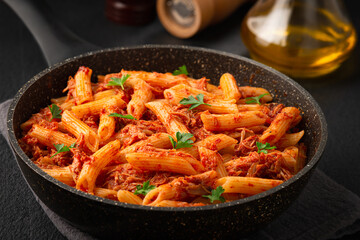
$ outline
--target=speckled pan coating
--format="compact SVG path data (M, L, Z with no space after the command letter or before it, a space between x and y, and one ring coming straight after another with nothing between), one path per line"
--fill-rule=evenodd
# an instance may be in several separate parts
M83 230L98 236L105 236L119 238L147 238L151 236L172 238L220 238L240 236L257 229L270 222L290 205L298 195L306 183L322 154L327 140L327 130L325 118L320 108L311 95L298 84L284 75L270 68L249 59L228 53L199 48L180 46L147 45L137 47L108 49L90 53L72 58L47 69L35 76L22 87L16 95L8 113L8 131L11 144L17 155L17 161L28 183L41 200L52 210L71 224ZM226 72L232 73L240 85L260 86L269 90L275 97L275 101L300 108L304 115L301 126L305 131L304 141L308 148L309 161L305 168L287 182L266 192L241 200L210 206L187 208L157 208L127 204L100 198L74 189L52 178L33 164L20 148L16 139L21 135L20 124L25 121L33 114L50 103L50 98L63 95L62 90L67 85L68 76L73 75L81 65L87 66L93 69L93 76L114 72L119 72L122 68L130 70L141 70L163 72L171 72L183 64L187 66L189 73L195 78L206 76L216 84L221 75Z

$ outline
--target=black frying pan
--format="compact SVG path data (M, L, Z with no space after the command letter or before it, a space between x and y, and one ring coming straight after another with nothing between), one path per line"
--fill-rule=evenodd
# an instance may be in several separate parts
M221 238L230 237L234 238L262 227L288 208L304 187L323 152L327 138L326 122L323 113L311 95L298 84L284 75L272 69L254 61L232 54L206 49L180 46L147 45L137 47L108 49L87 53L83 55L71 58L46 69L29 80L17 93L10 107L8 115L8 132L11 145L17 156L17 161L26 180L37 195L49 208L75 227L100 237L127 238L159 238L163 237L172 238ZM50 103L50 98L61 96L69 75L73 75L81 65L87 66L93 69L93 75L119 72L122 68L126 69L165 72L172 71L182 64L186 65L193 78L208 77L216 84L222 73L231 72L241 85L261 86L269 90L275 97L275 101L301 108L304 114L300 127L305 130L304 142L308 147L308 164L301 171L288 181L270 190L254 196L239 200L210 206L183 208L158 208L128 204L101 198L82 192L66 185L52 178L36 166L22 151L17 141L21 134L20 124L25 121L33 114Z

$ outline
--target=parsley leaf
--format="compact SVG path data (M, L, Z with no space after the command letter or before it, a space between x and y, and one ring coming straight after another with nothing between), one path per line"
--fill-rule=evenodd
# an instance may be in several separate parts
M127 75L122 75L121 78L116 77L112 77L109 79L113 80L108 82L107 86L120 86L124 91L124 87L123 85L125 82L130 76L130 74L125 74Z
M211 202L212 204L213 202L219 200L217 201L225 202L225 198L220 195L225 191L223 187L222 186L218 186L217 188L212 190L211 193L211 195L202 195L202 197L209 198Z
M147 194L152 190L156 188L156 186L152 185L150 185L150 181L149 180L145 182L144 182L142 187L139 185L136 186L137 189L135 190L134 194L139 195L137 194L141 194L145 196Z
M269 93L264 93L266 94L262 94L256 97L249 97L244 99L248 99L249 100L245 102L247 103L245 104L256 103L260 105L261 105L260 100L260 99L266 95L269 95Z
M256 152L261 153L261 152L266 154L269 152L266 150L276 149L276 146L271 147L269 143L262 144L261 142L256 142L256 147L257 145L258 151Z
M54 144L54 148L55 147L57 151L54 155L53 155L49 158L51 158L58 154L62 152L65 152L70 151L71 148L75 148L75 144L77 143L74 143L72 144L68 147L63 144Z
M52 115L52 116L51 120L57 118L57 119L61 119L61 114L62 110L55 104L50 104L52 105L48 106Z
M180 102L180 104L185 105L190 105L192 106L188 109L191 110L203 104L205 105L212 106L204 102L203 99L204 99L204 95L202 94L198 94L195 99L192 95L187 98L183 98Z
M124 115L116 113L112 113L107 116L112 117L116 117L128 119L132 119L137 120L136 118L131 115L127 114L129 115Z
M187 69L185 65L182 66L178 68L180 69L175 70L173 73L174 76L182 74L188 75L188 73Z
M186 133L176 132L176 142L170 135L169 137L171 142L174 149L187 148L192 147L192 145L190 144L194 143L193 140L189 139L193 137L193 134L189 133Z

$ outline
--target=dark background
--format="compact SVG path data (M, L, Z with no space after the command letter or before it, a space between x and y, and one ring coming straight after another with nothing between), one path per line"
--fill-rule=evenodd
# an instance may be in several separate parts
M318 102L324 112L328 122L329 137L327 147L318 167L333 179L358 195L360 194L360 107L358 103L360 98L360 50L358 44L349 59L336 71L321 78L299 81L313 96ZM220 24L208 28L191 39L183 40L173 37L165 30L157 19L147 25L140 27L121 26L107 20L104 14L104 1L76 0L46 0L53 12L53 17L58 20L79 36L87 41L103 48L147 44L169 44L198 46L220 50L248 57L248 53L240 38L240 29L241 21L251 5L247 4L241 7L229 18ZM0 179L0 239L64 239L51 222L37 203L21 176L20 172L3 137L0 137ZM24 24L6 4L0 0L0 102L13 97L21 86L33 76L47 67L46 62L38 45ZM360 17L356 1L346 0L344 2L350 17L358 33L360 33ZM342 239L360 239L360 232L351 236Z

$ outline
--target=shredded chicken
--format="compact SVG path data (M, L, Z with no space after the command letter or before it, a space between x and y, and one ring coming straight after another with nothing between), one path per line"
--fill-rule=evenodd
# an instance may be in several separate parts
M112 189L116 191L120 189L127 190L133 192L136 190L136 186L141 185L146 181L150 180L150 185L159 186L167 183L175 179L177 175L167 172L156 172L144 171L136 168L129 164L121 164L108 174L104 184L104 187Z
M246 156L250 153L254 151L256 151L256 143L259 139L260 138L256 135L252 135L244 139L241 136L239 143L235 148L235 154L238 156Z
M133 124L128 124L120 131L119 138L123 141L122 144L125 147L130 145L141 140L147 139L147 137L153 134L161 132L166 132L166 128L162 125L160 121L156 120L157 121L147 121L141 120L137 121L129 120L135 123ZM127 121L130 122L127 119L123 121Z
M256 177L272 179L287 180L292 177L290 170L286 169L286 165L284 163L284 159L280 151L274 151L267 154L262 153L252 152L246 157L241 157L237 159L229 161L225 165L228 172L230 176L239 176Z
M71 149L71 151L73 154L73 161L69 168L72 174L75 181L77 180L80 173L85 162L89 162L93 161L93 157L78 149Z

